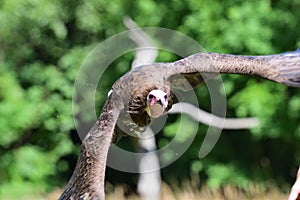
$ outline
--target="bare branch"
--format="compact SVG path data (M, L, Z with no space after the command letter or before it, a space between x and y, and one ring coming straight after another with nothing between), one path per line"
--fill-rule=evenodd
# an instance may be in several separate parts
M197 121L207 125L212 126L223 129L246 129L255 127L259 125L259 120L256 118L231 118L233 119L219 117L200 109L199 108L192 105L191 104L182 102L182 103L175 104L172 108L168 113L184 113L188 115Z
M158 51L151 39L146 33L142 31L132 19L128 17L127 17L125 18L124 19L124 23L127 28L131 31L129 36L131 40L135 42L138 46L138 47L135 52L135 58L133 62L132 63L132 68L136 67L141 65L154 63L158 54Z
M131 31L129 36L138 46L135 52L135 57L131 67L133 68L145 64L149 64L154 63L158 54L158 51L152 43L148 35L141 30L131 18L128 17L124 19L125 26ZM160 191L161 181L160 170L147 173L141 173L139 177L137 189L143 200L160 200ZM149 167L159 169L159 159L157 154L153 151L157 149L154 134L149 126L146 131L147 134L154 137L146 137L148 138L139 139L139 146L149 152L143 156L139 164L139 168L141 172L146 171Z

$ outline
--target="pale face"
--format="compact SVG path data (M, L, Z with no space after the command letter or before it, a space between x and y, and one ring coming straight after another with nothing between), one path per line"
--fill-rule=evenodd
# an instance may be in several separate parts
M149 116L153 118L157 118L161 116L165 111L168 105L168 97L166 93L161 90L152 90L147 96L147 105L146 110Z

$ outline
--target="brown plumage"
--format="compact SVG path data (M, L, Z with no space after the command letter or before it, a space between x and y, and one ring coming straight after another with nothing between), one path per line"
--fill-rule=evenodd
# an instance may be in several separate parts
M113 91L109 96L104 106L99 119L89 132L83 141L80 153L75 170L67 186L60 199L104 199L104 180L106 160L108 150L114 131L140 134L151 121L151 118L145 110L146 104L146 99L149 92L154 89L163 90L168 96L168 107L165 111L171 108L174 99L171 91L173 87L177 87L183 90L188 90L197 86L203 82L203 78L208 78L215 75L215 73L225 73L255 75L290 86L300 87L300 52L298 51L285 54L270 55L264 56L241 56L212 53L199 53L172 63L157 63L150 65L146 65L135 68L116 81L113 87ZM204 73L202 78L199 73Z

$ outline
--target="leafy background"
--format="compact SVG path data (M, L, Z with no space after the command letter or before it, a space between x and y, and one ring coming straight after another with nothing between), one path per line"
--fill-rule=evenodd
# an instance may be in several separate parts
M207 51L238 54L270 54L291 51L300 46L300 2L296 0L277 0L243 1L237 0L215 1L195 0L185 1L175 0L169 1L163 0L159 1L149 0L140 1L122 0L58 0L54 1L44 0L1 0L0 5L0 180L0 199L18 199L26 194L47 193L58 187L62 187L68 180L74 167L80 144L76 132L72 114L72 93L76 73L85 57L100 42L113 35L125 30L123 18L130 15L141 27L153 26L177 30L197 40ZM262 122L260 127L249 130L224 131L216 146L210 154L203 159L198 159L199 143L203 139L207 126L199 125L197 137L187 152L176 162L162 170L163 180L168 183L176 182L180 183L187 179L199 178L201 186L219 187L230 184L245 188L251 183L264 185L275 184L284 191L288 191L295 177L297 166L300 162L300 114L300 89L290 88L258 78L233 75L223 75L228 101L227 117L242 117L251 116L258 117ZM129 54L114 62L115 70L107 70L96 99L100 109L113 82L130 68L133 54ZM137 182L136 174L121 173L108 168L107 179L112 184L128 184L132 189ZM179 122L175 121L157 137L159 146L172 138L170 131ZM197 92L202 108L209 110L209 97L204 88L198 88ZM168 61L168 56L162 53L158 60Z

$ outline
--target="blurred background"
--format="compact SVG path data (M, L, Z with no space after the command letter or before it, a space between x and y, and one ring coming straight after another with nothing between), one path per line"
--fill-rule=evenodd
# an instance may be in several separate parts
M40 199L49 198L56 191L60 192L69 179L74 168L81 142L77 135L72 114L72 98L73 86L77 71L86 56L100 42L126 29L123 24L123 17L130 16L141 27L163 27L179 31L196 40L209 52L258 55L279 53L294 50L300 46L300 2L296 0L264 0L250 1L230 0L222 1L188 0L157 1L151 0L138 1L122 0L55 0L1 0L0 5L0 199ZM198 158L199 148L207 129L206 125L200 124L197 137L186 153L174 163L161 170L164 189L170 193L178 193L186 188L196 193L204 188L217 189L221 194L229 190L243 192L252 191L266 193L270 191L287 194L295 178L300 159L300 90L258 78L233 75L223 75L228 104L227 117L258 117L261 122L259 127L249 130L227 130L223 132L215 148L203 159ZM116 60L102 78L96 97L99 112L114 81L129 69L135 53L129 53ZM118 192L125 196L134 196L138 174L122 173L108 168L106 180L107 194ZM177 122L176 118L157 136L157 144L160 148L173 138L172 128ZM197 93L202 109L210 111L210 98L206 88L197 88ZM173 61L180 58L170 53L160 52L157 61ZM129 139L125 139L121 145L132 145Z

